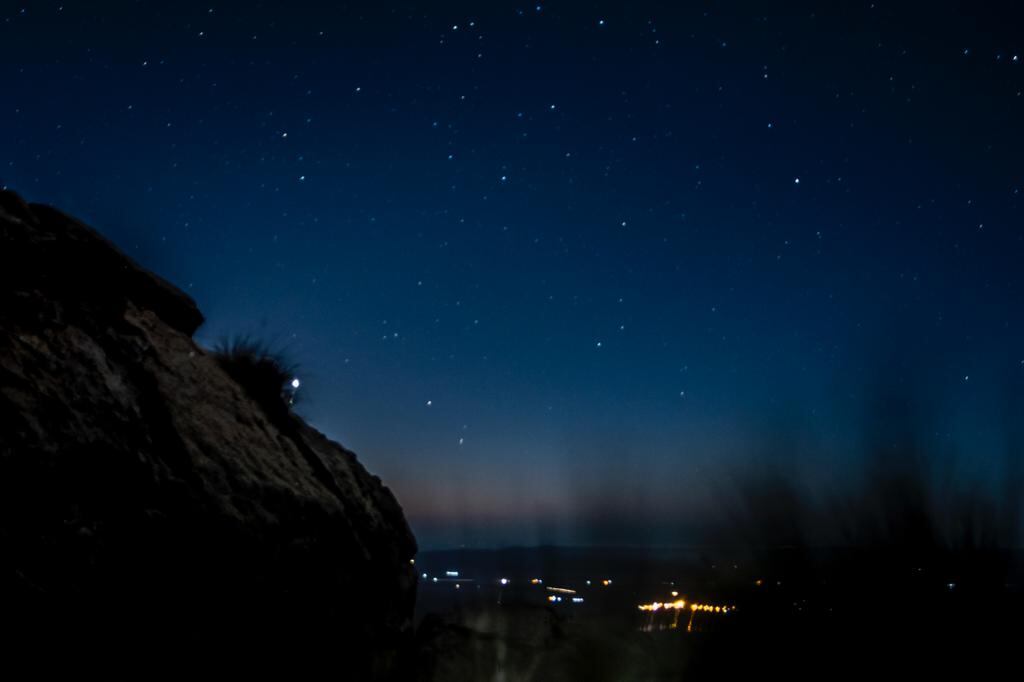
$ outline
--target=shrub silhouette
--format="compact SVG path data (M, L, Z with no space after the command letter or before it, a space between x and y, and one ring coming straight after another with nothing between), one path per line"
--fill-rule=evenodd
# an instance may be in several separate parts
M727 634L697 649L689 674L731 679L784 670L787 679L820 679L841 665L844 679L894 678L929 679L975 678L987 671L1018 667L1014 657L1021 632L1018 615L1024 603L1021 543L1022 439L1018 431L1020 403L1007 400L1008 424L1003 472L992 481L961 470L957 452L941 451L932 436L940 419L918 382L885 382L868 392L860 460L864 472L849 471L829 485L820 477L806 477L792 456L794 438L764 438L768 445L755 461L720 488L717 519L709 520L704 541L717 547L715 562L735 567L733 583L723 571L707 573L720 591L730 591L739 608Z
M267 343L243 335L233 339L222 341L213 349L213 355L218 364L240 385L253 400L257 402L271 420L280 425L286 422L292 406L297 399L297 391L291 386L298 366L289 362L281 352L272 350Z

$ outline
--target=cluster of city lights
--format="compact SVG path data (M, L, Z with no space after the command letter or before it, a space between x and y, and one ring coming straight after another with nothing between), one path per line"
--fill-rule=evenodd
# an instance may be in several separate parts
M546 597L548 602L558 603L571 598L571 602L578 604L584 602L584 597L579 596L576 589L554 586L545 586L543 578L531 578L528 583L535 586L544 586L546 591L552 593ZM443 576L431 576L425 572L421 573L422 580L437 583L450 583L455 590L461 589L461 582L475 582L475 579L462 577L458 570L445 570ZM509 587L513 581L507 577L501 577L495 580L500 587ZM595 582L605 587L611 586L613 581L609 579L603 579ZM591 580L585 581L588 586L592 584ZM674 596L679 593L673 593Z
M655 602L648 604L641 604L638 608L642 611L677 610L683 610L688 608L693 611L711 612L718 613L728 613L735 610L736 606L727 606L697 603L693 602L689 603L682 599L670 602Z

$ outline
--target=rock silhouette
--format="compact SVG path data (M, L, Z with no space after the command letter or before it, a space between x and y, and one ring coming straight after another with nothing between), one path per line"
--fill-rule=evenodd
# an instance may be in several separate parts
M349 452L291 414L273 419L191 337L204 319L193 301L180 290L139 266L91 228L53 208L27 202L7 191L0 193L0 595L2 618L24 643L82 644L98 655L134 650L219 653L272 650L322 658L343 657L352 680L396 675L409 634L415 597L415 542L394 495Z

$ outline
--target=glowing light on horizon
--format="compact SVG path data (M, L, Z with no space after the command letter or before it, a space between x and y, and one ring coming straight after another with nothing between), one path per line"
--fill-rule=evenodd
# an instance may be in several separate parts
M639 610L653 612L661 610L683 610L688 608L692 611L710 612L717 613L728 613L735 610L736 606L727 606L698 603L689 603L682 599L680 599L670 602L655 602L648 604L642 604L638 606Z

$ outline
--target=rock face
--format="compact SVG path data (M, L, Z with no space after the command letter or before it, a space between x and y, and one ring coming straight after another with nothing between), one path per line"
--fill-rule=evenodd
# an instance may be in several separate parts
M350 680L395 676L410 626L415 597L414 540L395 497L352 454L293 416L272 420L191 336L204 319L191 298L139 266L92 229L50 207L26 203L10 192L0 192L0 604L0 618L18 627L27 641L74 642L122 651L128 646L177 652L275 651L342 659Z

